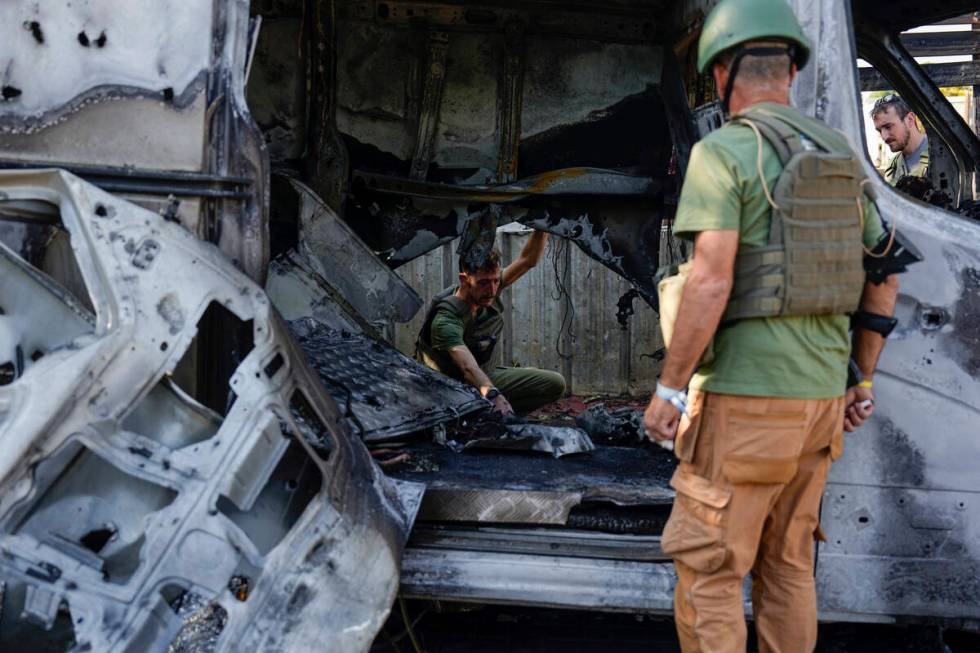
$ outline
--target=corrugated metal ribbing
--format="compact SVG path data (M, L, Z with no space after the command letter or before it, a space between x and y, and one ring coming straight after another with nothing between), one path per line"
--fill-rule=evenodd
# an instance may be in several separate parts
M630 288L626 281L588 257L573 245L552 236L542 261L504 293L503 301L510 318L503 343L504 363L562 371L571 391L577 394L648 395L654 386L661 363L652 356L662 347L656 313L640 299L633 301L636 311L626 330L621 329L616 318L618 298ZM427 301L443 287L445 258L440 248L399 268L398 272ZM410 356L424 315L424 308L411 322L395 327L395 345ZM529 238L526 234L500 233L498 243L507 262L517 256ZM557 253L558 272L571 298L572 316L557 290L554 257ZM457 273L454 253L448 260L454 266L449 277L455 280Z

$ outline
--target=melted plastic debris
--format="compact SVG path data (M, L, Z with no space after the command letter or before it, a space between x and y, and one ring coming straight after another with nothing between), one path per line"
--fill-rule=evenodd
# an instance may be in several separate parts
M556 458L569 454L593 451L595 446L585 431L573 426L543 424L539 422L525 420L512 415L505 417L496 412L490 412L479 415L475 419L464 420L450 433L445 436L436 438L437 443L442 444L458 453L470 449L497 449L531 451L537 451L551 454Z
M643 435L643 416L639 410L626 406L612 410L608 409L603 402L590 407L575 418L576 424L591 436L593 440L602 444L626 445L643 443L645 439Z
M185 623L167 649L167 653L209 653L216 650L218 638L227 621L227 612L218 604L206 601L198 595L190 592L185 592L172 602L171 607Z

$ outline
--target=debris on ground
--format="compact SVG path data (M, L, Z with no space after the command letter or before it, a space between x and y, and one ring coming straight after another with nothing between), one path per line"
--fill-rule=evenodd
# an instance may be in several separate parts
M629 405L610 410L605 403L599 403L589 407L575 418L576 424L590 435L593 441L598 443L621 446L642 443L645 439L643 431L643 413Z
M448 433L436 433L436 442L459 452L471 449L498 449L542 452L551 454L557 458L568 454L592 451L595 446L585 431L572 425L560 425L548 424L511 415L503 417L499 412L492 411L462 420Z

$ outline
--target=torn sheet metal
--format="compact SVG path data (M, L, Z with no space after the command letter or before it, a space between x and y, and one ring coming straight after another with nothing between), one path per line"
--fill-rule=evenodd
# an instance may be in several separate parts
M376 256L348 225L339 218L308 186L294 179L288 181L299 197L299 250L322 280L331 286L358 313L369 322L408 322L422 306L422 300L412 288Z
M228 614L212 650L305 651L317 646L346 651L367 651L396 593L400 553L422 492L418 485L390 483L375 466L363 445L344 428L340 415L262 292L216 250L180 227L60 171L0 172L0 201L43 201L57 206L93 309L91 315L72 302L62 287L25 262L5 267L0 290L8 344L28 353L0 393L0 546L5 551L0 568L8 597L25 597L22 610L13 605L0 622L0 647L43 648L52 634L66 634L83 651L163 650L183 627L173 600L190 592ZM252 348L243 353L227 384L232 401L223 415L208 410L165 380L189 349L206 308L215 304L251 328ZM45 624L56 621L53 630L27 629L20 612ZM248 596L228 590L232 578L248 577ZM4 248L4 261L21 261L12 251Z
M488 407L489 403L471 388L419 364L385 343L365 335L334 331L310 318L293 322L290 326L306 356L355 432L368 442L377 442L419 431Z

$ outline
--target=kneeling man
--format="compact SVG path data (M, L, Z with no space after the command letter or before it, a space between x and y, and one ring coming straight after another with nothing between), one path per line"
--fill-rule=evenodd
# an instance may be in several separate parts
M500 365L500 353L496 346L504 325L504 307L499 298L501 291L511 285L539 262L547 240L547 233L535 231L517 259L501 271L500 251L494 249L480 267L474 269L460 259L459 285L440 292L432 301L416 342L416 359L431 368L477 388L483 396L492 401L498 411L506 415L511 413L526 414L561 397L565 390L565 381L560 373L528 367L504 367Z

